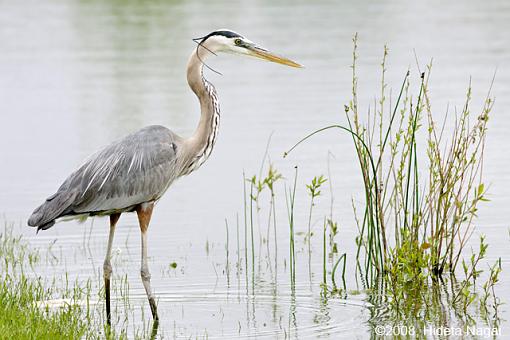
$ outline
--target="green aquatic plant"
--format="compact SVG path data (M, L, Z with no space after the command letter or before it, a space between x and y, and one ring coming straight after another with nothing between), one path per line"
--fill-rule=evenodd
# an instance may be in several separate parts
M317 176L312 179L311 183L306 185L307 191L310 197L310 202L308 218L308 230L304 240L308 243L308 267L310 281L312 276L311 261L312 252L311 247L311 238L313 234L311 230L312 218L313 207L315 206L315 199L321 195L321 186L328 180L322 175L318 177Z
M335 238L337 235L339 231L338 222L333 221L332 219L328 218L327 221L328 226L330 231L329 236L329 243L331 251L330 252L330 256L334 256L333 255L338 253L338 246L335 240Z
M267 176L263 180L269 191L270 195L269 211L268 216L267 232L266 237L268 257L270 253L270 234L271 224L273 225L274 245L275 272L275 275L277 275L278 250L277 233L276 201L275 186L277 182L284 178L276 169L271 163L269 167Z
M486 282L482 285L483 291L482 302L482 306L488 306L488 300L492 297L495 308L496 310L499 303L499 301L495 293L495 286L499 281L499 276L502 270L501 263L501 257L496 262L496 263L489 267L489 276Z
M335 276L336 278L336 272L338 267L341 262L343 263L342 272L342 277L341 275L344 292L346 289L346 283L345 276L346 270L347 254L343 253L337 260L334 265L331 274L331 279L333 287L332 288L333 292L339 291L338 290L338 285L337 287Z
M290 277L291 285L294 286L295 284L295 268L296 263L295 242L295 209L294 211L295 204L297 184L298 171L298 167L296 165L295 170L294 179L292 187L288 191L285 187L287 209L288 213L289 229L289 255Z

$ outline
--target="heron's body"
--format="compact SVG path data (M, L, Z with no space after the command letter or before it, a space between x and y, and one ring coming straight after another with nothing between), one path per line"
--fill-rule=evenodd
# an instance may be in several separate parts
M113 143L92 156L66 179L55 194L48 198L44 204L34 212L28 224L36 224L43 230L51 227L56 219L66 216L82 215L109 215L113 213L120 213L134 210L135 206L143 202L155 201L161 197L168 187L179 175L179 164L177 164L177 153L182 143L182 139L174 134L167 128L160 126L148 126Z
M66 179L56 192L34 211L28 221L29 225L44 231L53 226L57 220L71 217L82 216L106 215L110 216L110 231L107 253L104 264L108 322L110 322L109 286L111 270L110 257L115 227L121 213L136 211L142 233L142 262L141 275L149 300L153 316L157 319L156 304L150 288L150 277L147 261L147 241L146 234L154 204L176 179L197 169L205 162L212 152L218 133L220 114L219 104L214 86L203 77L203 61L209 56L221 52L227 52L250 55L296 67L300 66L287 59L278 57L259 47L232 31L223 30L213 32L201 39L197 48L190 56L187 69L187 78L189 86L199 99L201 111L199 123L194 134L188 138L182 138L165 127L156 125L143 128L111 144L92 156Z

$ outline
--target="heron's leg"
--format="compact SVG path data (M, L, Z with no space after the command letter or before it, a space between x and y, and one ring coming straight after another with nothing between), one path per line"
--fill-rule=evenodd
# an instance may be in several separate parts
M136 210L138 217L141 233L141 276L142 280L149 302L152 314L155 321L159 320L157 312L157 308L154 296L151 289L150 282L151 277L148 266L147 251L147 231L150 221L154 205L153 201L149 203L144 203L138 206L137 206Z
M111 323L110 295L110 281L112 269L110 260L114 234L116 224L121 215L122 214L119 213L110 215L110 228L108 242L107 251L103 266L103 272L105 284L106 302L106 306L107 322L109 326Z

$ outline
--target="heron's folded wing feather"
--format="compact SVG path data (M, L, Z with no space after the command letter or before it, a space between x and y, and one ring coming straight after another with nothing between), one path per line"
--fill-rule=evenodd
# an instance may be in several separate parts
M74 173L67 180L62 186L67 190L76 190L78 194L74 203L71 208L73 213L80 213L123 209L144 202L157 199L165 192L171 182L177 177L176 156L178 139L170 130L160 126L150 126L132 134L108 146L93 156Z

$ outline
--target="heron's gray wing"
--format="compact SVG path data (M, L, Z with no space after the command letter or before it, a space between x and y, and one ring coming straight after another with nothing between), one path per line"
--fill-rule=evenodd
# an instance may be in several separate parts
M70 191L76 193L73 204L66 210L68 214L76 214L125 209L143 202L159 199L173 180L177 177L176 160L177 149L181 139L164 126L148 126L108 146L93 156L67 179L58 191Z

